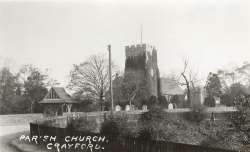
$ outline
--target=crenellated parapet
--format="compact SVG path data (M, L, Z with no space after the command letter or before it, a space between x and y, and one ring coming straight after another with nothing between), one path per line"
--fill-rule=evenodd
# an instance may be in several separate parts
M149 55L156 54L152 52L156 52L156 51L155 47L150 45L144 44L136 44L138 45L134 45L126 46L125 49L126 58L130 57L134 57L139 56L146 54L147 51L147 55Z

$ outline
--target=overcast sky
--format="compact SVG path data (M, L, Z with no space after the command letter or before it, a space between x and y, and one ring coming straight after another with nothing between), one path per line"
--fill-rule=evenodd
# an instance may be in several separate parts
M250 2L247 0L194 0L136 1L98 0L100 1L49 1L43 2L37 1L0 1L0 59L2 63L8 59L8 65L15 69L21 65L31 63L43 69L47 68L50 69L50 75L64 86L67 84L69 72L73 65L82 62L92 54L99 53L105 53L108 57L107 46L110 43L112 47L112 56L115 63L123 70L125 61L125 46L140 43L140 26L143 25L143 42L155 46L158 51L158 64L161 75L180 72L183 67L183 58L188 58L193 70L199 71L200 78L206 79L208 72L216 72L217 68L222 68L228 65L235 65L240 64L244 61L250 61Z

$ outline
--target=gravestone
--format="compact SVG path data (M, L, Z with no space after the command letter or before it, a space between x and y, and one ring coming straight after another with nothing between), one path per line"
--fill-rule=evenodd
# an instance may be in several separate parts
M115 106L115 111L121 111L121 107L118 105Z
M174 108L172 103L169 103L168 108L169 109L173 109Z
M142 108L143 111L147 111L147 105L143 105Z
M216 106L220 105L220 97L214 97Z
M130 105L126 105L125 107L125 111L130 111Z

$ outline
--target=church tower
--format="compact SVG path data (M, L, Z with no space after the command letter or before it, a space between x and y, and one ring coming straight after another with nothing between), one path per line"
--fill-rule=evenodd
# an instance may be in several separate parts
M132 73L135 75L136 81L138 83L146 83L145 85L147 88L148 93L149 97L153 96L158 97L160 93L159 90L160 90L159 79L159 71L157 61L157 50L153 46L145 44L138 44L136 45L126 46L125 49L126 60L125 61L125 77L128 75Z

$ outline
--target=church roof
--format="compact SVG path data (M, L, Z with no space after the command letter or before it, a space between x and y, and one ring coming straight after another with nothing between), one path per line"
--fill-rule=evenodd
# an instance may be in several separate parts
M70 95L66 92L64 88L60 87L52 87L46 95L43 100L38 103L76 103L76 101L72 100Z
M161 91L163 95L184 95L185 91L179 86L177 82L171 79L167 78L161 78Z

